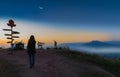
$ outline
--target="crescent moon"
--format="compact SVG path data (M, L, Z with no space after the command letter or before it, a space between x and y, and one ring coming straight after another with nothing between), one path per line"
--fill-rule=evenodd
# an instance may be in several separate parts
M41 10L45 9L43 7L39 6L39 9Z

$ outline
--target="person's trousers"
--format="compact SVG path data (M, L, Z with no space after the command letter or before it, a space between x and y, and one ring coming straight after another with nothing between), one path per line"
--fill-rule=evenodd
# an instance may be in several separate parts
M34 66L35 62L35 54L29 54L29 62L30 66Z

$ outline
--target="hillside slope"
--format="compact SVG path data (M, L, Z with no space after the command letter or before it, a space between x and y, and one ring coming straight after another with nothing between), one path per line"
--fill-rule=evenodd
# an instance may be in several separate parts
M15 65L19 66L20 71L19 73L21 77L115 77L115 76L101 68L92 64L82 61L76 61L66 57L60 55L56 53L56 50L54 53L54 50L37 50L36 57L36 64L34 68L30 69L28 63L28 56L26 52L27 51L15 51L13 55L7 55L8 51L4 50L3 50L1 51L0 52L0 56L1 56L6 59L11 63Z

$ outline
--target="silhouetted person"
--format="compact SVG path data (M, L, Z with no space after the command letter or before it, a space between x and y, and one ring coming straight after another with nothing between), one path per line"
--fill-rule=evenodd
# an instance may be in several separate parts
M35 47L36 43L35 39L33 35L31 35L29 41L28 39L27 50L29 56L29 60L30 68L34 67L35 62L35 58L36 48Z
M58 42L54 41L54 46L57 50L57 43Z

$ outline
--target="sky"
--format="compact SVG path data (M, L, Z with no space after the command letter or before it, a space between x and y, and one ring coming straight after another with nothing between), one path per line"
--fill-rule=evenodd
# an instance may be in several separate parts
M120 2L119 0L0 0L0 45L4 45L8 44L6 42L8 41L4 35L5 33L9 33L2 30L3 29L9 28L6 24L6 22L7 24L9 19L13 19L16 25L18 25L13 29L20 32L20 38L15 40L18 41L23 41L26 45L28 38L29 40L30 35L35 35L36 40L39 41L45 42L47 44L52 44L53 40L55 40L59 42L59 43L74 42L85 42L95 40L107 41L112 40L120 40L120 35L119 37L120 29Z

